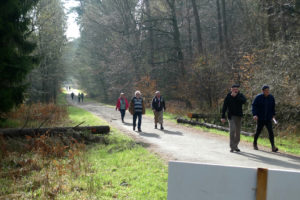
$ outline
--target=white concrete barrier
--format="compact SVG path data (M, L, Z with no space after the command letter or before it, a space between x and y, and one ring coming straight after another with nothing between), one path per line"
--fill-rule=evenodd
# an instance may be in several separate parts
M257 168L247 168L215 165L195 163L178 162L172 161L169 164L168 193L168 200L256 200ZM267 200L300 200L300 172L273 170L268 170L267 183Z

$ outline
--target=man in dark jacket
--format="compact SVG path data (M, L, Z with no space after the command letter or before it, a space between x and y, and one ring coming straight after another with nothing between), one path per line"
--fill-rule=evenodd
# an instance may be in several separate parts
M227 94L227 95L224 101L222 112L222 118L221 120L224 124L225 120L225 114L228 110L228 118L230 130L230 152L234 152L235 151L240 152L240 150L238 147L240 140L241 123L241 119L243 115L242 105L246 103L246 99L244 95L243 94L239 92L239 85L235 84L231 86L231 92Z
M162 131L164 129L163 124L163 113L165 109L166 111L165 102L165 101L162 96L161 96L159 91L156 91L155 96L152 101L152 109L154 113L155 129L157 129L157 123L160 123L161 127L160 127Z
M269 134L270 143L271 143L273 152L277 152L278 150L274 143L274 135L272 125L272 120L273 118L275 122L275 101L274 97L270 94L269 88L270 87L266 85L262 87L262 93L256 96L254 100L252 105L252 109L253 119L257 121L257 126L256 133L254 137L254 140L253 145L255 150L258 150L257 143L258 138L264 126L266 126Z

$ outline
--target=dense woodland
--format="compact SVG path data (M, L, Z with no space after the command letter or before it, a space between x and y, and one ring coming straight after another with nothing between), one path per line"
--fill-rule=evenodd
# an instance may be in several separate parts
M233 83L240 83L242 91L247 97L246 113L250 113L251 103L263 84L269 84L276 101L279 121L288 122L291 129L300 131L300 11L300 0L78 0L79 6L72 9L78 14L81 37L68 42L65 36L66 24L66 16L61 0L23 1L19 0L9 1L1 1L1 11L0 36L1 48L0 69L1 99L13 99L12 104L1 100L1 113L5 112L22 102L53 102L64 80L75 80L81 88L90 96L107 103L114 103L120 92L125 92L130 99L135 89L140 89L146 99L151 99L155 90L160 90L167 100L170 107L177 104L177 109L219 114L223 99ZM26 60L18 62L15 58L22 57ZM14 73L20 69L20 74ZM10 23L10 30L6 27Z

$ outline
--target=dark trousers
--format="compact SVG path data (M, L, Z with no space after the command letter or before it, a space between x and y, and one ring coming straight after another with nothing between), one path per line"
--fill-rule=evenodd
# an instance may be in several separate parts
M138 129L141 129L142 113L140 112L135 112L133 116L133 126L135 129L136 125L136 120L138 117Z
M264 126L266 126L268 131L270 143L271 143L272 147L274 147L274 135L272 125L272 121L270 120L258 120L257 125L256 134L255 132L254 141L255 146L257 143L258 138L261 133L262 130Z
M124 121L124 119L126 111L125 109L120 109L121 117L122 121Z

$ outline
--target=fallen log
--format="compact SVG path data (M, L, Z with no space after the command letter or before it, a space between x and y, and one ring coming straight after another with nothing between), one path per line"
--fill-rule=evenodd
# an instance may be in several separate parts
M229 129L230 128L221 126L208 123L199 122L197 121L185 119L179 118L177 119L177 123L182 123L186 124L202 126L207 128L211 128L224 131L229 131ZM255 134L253 133L243 131L241 131L241 134L248 136L251 136Z
M46 133L50 135L57 135L65 133L69 131L69 130L78 131L87 131L91 133L92 134L107 134L111 131L109 126L87 126L85 127L62 127L42 128L33 128L35 129L29 128L20 129L12 128L4 129L0 129L0 136L9 137L14 137L33 136L46 134Z

